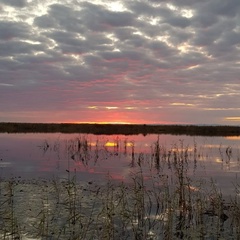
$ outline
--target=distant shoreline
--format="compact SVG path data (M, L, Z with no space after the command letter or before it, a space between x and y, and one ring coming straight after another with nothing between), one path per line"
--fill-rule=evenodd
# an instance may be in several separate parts
M145 135L150 134L170 134L175 135L210 136L240 136L240 126L228 126L192 125L158 125L136 124L89 124L85 123L81 124L63 123L22 123L6 122L2 122L0 125L0 133L76 133L95 134L99 135L102 134L111 135L115 134L132 135L141 134Z

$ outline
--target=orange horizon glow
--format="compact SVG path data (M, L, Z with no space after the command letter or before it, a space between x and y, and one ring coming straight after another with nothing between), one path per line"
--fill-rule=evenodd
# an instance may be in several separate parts
M240 136L226 136L225 138L229 140L240 140Z
M173 124L173 122L171 123L170 121L166 121L167 117L165 113L162 113L161 116L157 116L151 112L150 111L146 112L136 111L125 111L113 109L109 109L111 110L101 110L95 111L97 110L78 112L80 113L74 115L73 116L71 112L69 112L69 116L71 116L64 119L65 124L66 123L85 124ZM159 122L155 120L159 118Z
M70 123L79 124L134 124L130 122L118 121L114 122L116 121L74 121Z
M83 120L83 121L75 119L68 119L64 121L65 123L84 124L117 124L121 125L126 124L177 124L172 122L166 121L156 121L150 120L146 121L146 120L143 116L139 115L132 115L134 116L129 115L125 115L120 112L116 113L116 112L113 114L105 114L105 116L102 115L104 114L99 114L102 116L98 116L97 120L95 120L93 121L89 116L88 118Z
M140 122L134 121L129 122L123 121L65 121L60 123L80 124L117 124L121 125L130 124L128 125L134 124L139 125L137 124L141 125L146 124L146 125L157 124L155 125L165 124L169 125L170 124L175 124L177 123L165 122L148 122L138 121Z

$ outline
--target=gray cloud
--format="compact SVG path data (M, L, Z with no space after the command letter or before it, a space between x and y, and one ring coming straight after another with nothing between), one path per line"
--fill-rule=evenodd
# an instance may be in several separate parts
M132 26L134 23L134 19L133 15L129 12L112 12L102 7L91 4L86 2L82 4L83 9L79 12L83 17L83 22L85 25L87 29L91 29L93 31L98 31L96 32L103 31L108 32L112 30L115 27L119 27Z
M92 117L90 106L97 106L100 110L108 106L119 106L119 111L124 112L126 107L135 107L135 111L142 116L146 113L146 121L161 121L161 111L169 115L169 120L173 116L178 118L180 122L205 123L200 117L204 113L213 109L208 118L209 123L221 122L223 117L240 114L239 108L237 104L239 97L236 87L239 81L239 49L240 44L239 15L240 2L236 0L230 0L223 3L219 0L199 1L188 0L160 1L155 0L147 1L121 1L123 8L118 10L109 8L109 3L115 4L111 1L107 1L103 4L86 1L38 1L9 1L1 0L3 13L0 17L0 112L13 116L11 112L29 112L38 110L42 112L55 111L62 116L62 112L71 112L76 110ZM11 17L5 10L6 6L11 7Z
M25 7L27 4L26 0L0 0L0 4L1 3L11 6L19 8Z
M240 7L240 3L238 0L234 0L224 1L224 2L220 0L212 0L208 2L207 3L204 7L204 11L205 10L212 13L212 14L216 14L221 16L225 16L231 18L232 18L239 14Z
M12 39L15 38L23 38L27 39L31 36L28 35L30 34L28 25L20 22L9 21L5 21L3 20L4 21L0 21L0 39L3 40L7 41Z
M176 16L168 19L167 18L167 23L171 25L172 26L176 27L185 28L189 26L190 24L190 20L188 19L189 18Z
M22 41L9 41L11 42L4 43L0 43L0 55L4 57L5 56L12 56L20 54L31 54L32 52L37 51L43 50L40 44L30 44L26 42Z

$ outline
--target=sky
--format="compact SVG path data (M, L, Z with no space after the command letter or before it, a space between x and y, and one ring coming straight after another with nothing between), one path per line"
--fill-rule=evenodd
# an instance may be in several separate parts
M240 0L131 0L111 1L57 0L0 0L0 122L63 122L116 123L177 124L240 125Z

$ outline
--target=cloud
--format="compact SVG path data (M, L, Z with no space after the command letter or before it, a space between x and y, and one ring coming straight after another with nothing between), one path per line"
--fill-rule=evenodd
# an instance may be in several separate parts
M46 1L9 1L1 0L0 33L0 113L1 119L19 119L14 112L18 112L39 114L48 112L56 114L61 122L69 119L66 115L72 113L76 121L93 118L97 111L103 119L107 106L107 117L117 111L123 115L125 120L133 117L135 121L140 118L147 123L164 121L184 123L222 123L222 119L240 114L238 103L239 61L240 39L239 18L240 1L230 0L223 3L219 0L200 1L188 0L159 1L155 0L143 1L86 1L82 0ZM96 106L94 114L89 106ZM42 121L48 121L45 116ZM26 121L31 118L26 116Z
M19 22L9 21L4 21L4 20L0 22L0 38L1 40L6 41L11 40L15 38L19 38L24 39L22 38L28 39L30 36L29 27L27 24Z
M204 9L213 14L214 14L231 18L236 17L234 16L239 15L240 3L238 0L231 0L223 2L221 0L217 0L213 1L214 0L210 1L205 5Z
M2 3L13 7L22 8L26 6L27 4L26 0L0 0L0 3Z

